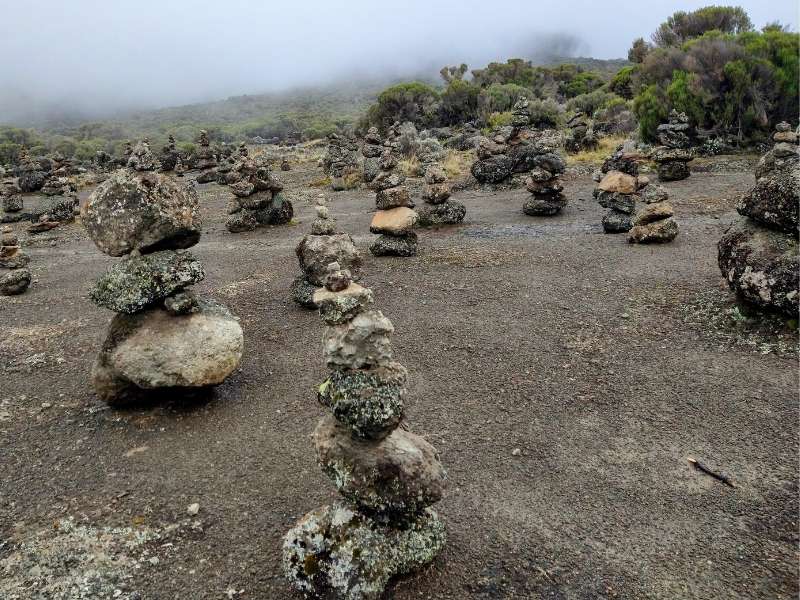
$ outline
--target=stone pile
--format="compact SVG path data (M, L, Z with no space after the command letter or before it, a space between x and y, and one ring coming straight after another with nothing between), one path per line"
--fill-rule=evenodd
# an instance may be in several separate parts
M293 281L291 291L292 298L297 304L310 309L318 308L313 299L315 291L324 286L328 264L336 262L351 273L352 277L357 280L360 276L362 258L351 236L346 233L337 232L335 219L331 218L325 197L320 194L315 203L316 217L311 226L311 233L303 237L296 248L296 252L302 274Z
M535 216L551 216L560 212L567 205L567 200L563 193L563 187L560 182L560 176L565 170L566 164L554 145L544 140L538 140L531 143L526 144L527 151L526 155L533 165L525 182L526 188L533 196L523 204L523 211L526 215Z
M228 208L229 217L226 223L227 229L233 233L251 231L262 225L279 225L289 223L293 217L293 204L281 194L283 187L273 176L268 166L251 157L240 155L240 159L229 175L235 174L237 181L229 186L233 196Z
M798 314L800 259L798 245L800 230L800 186L798 179L800 160L798 153L798 135L788 124L782 123L776 127L774 148L763 156L756 167L756 184L738 203L737 210L743 217L740 223L728 230L718 244L718 264L731 289L744 301L766 311L781 313L796 320Z
M6 225L0 231L0 295L7 296L16 295L24 293L30 285L32 277L28 268L29 256L22 250L17 236L10 227Z
M406 176L391 171L396 164L396 159L388 147L381 156L379 165L381 170L372 183L372 188L376 190L376 212L369 227L372 233L379 234L379 238L370 246L370 252L375 256L398 256L405 257L417 255L417 235L413 230L418 220L418 214L413 210L414 204L407 188L403 184Z
M669 117L669 122L658 127L658 135L659 141L662 145L653 150L652 158L658 165L658 176L661 181L676 181L688 178L690 174L688 163L693 160L693 154L690 149L694 136L694 132L686 115L673 110Z
M334 132L328 135L328 144L327 153L324 161L324 165L331 178L331 186L334 191L340 191L347 188L346 177L351 176L358 171L358 146L356 141L348 136L340 135Z
M637 178L621 171L609 171L594 190L594 196L602 207L609 209L602 219L602 225L605 233L621 233L629 231L633 226L633 215L636 210L636 201L638 197L638 185Z
M407 370L393 359L391 346L392 324L380 311L373 308L373 293L351 281L350 273L335 263L329 266L324 288L315 293L314 300L327 327L323 339L324 355L331 375L318 389L318 400L332 412L321 420L313 435L319 465L337 487L342 499L307 513L285 536L283 548L284 573L294 587L307 596L356 600L378 600L392 577L408 574L432 562L446 544L446 527L431 506L443 497L447 476L434 447L421 437L400 426L403 418Z
M166 145L162 148L162 152L160 157L161 171L164 172L170 172L175 170L178 161L180 157L176 145L176 141L173 135L170 134Z
M598 138L595 134L590 121L583 112L578 112L566 122L565 151L572 153L576 153L585 150L592 150L597 148L599 144Z
M383 141L376 127L372 127L367 131L361 151L364 158L363 165L363 178L366 183L371 183L380 171L380 158L383 152Z
M236 153L232 152L222 160L219 163L216 169L216 182L221 185L230 185L238 182L243 178L242 169L248 166L249 156L249 152L245 143L241 142L238 147Z
M41 190L44 185L47 178L47 174L39 161L32 159L24 147L20 151L18 159L19 165L16 171L18 179L18 186L22 192L29 193Z
M24 206L23 199L20 193L20 188L11 182L5 182L0 189L0 207L3 211L0 215L0 222L6 223L19 221L28 217L23 211Z
M90 292L91 299L100 306L117 312L92 371L93 385L99 397L114 405L124 405L147 399L156 392L183 393L202 390L220 384L237 368L242 355L243 337L238 320L223 306L211 300L197 298L187 287L204 279L203 266L186 249L196 244L202 234L197 194L193 186L183 186L156 171L156 162L146 144L140 143L130 157L128 167L116 171L96 189L82 209L82 220L91 239L102 252L122 259L101 276Z
M197 178L198 183L209 183L216 180L216 174L215 170L218 165L217 157L210 146L208 135L206 130L201 130L199 134L198 145L195 157L195 168L201 171Z
M633 220L633 227L629 230L628 243L651 244L668 243L676 238L679 230L678 225L674 218L674 211L672 206L667 200L648 204L643 210L638 212Z
M424 176L425 184L422 194L425 204L418 212L419 219L418 224L423 227L456 224L464 220L466 213L466 206L450 199L451 189L447 181L446 174L442 168L437 165L431 165L426 168Z

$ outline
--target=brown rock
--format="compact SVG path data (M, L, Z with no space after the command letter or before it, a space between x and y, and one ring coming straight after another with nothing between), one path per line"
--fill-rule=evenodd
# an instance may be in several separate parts
M400 207L389 210L378 211L374 216L370 226L371 233L394 235L401 235L411 231L414 227L418 219L417 213L409 208L405 207Z
M377 191L376 197L376 207L380 210L387 210L400 207L405 207L412 208L415 206L406 187L402 186Z
M601 191L625 194L634 194L637 190L637 179L619 171L609 171L601 181L598 186Z
M675 214L672 205L668 202L659 202L657 203L649 204L640 212L636 216L634 220L634 225L645 225L657 221L671 217Z

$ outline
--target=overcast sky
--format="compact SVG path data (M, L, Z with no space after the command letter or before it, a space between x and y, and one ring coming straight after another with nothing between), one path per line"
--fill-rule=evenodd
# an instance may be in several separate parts
M605 58L624 57L634 38L648 35L675 10L690 10L715 2L683 0L400 0L392 3L375 0L138 0L134 2L111 0L0 0L0 123L16 121L24 115L56 108L91 112L174 105L280 89L305 84L328 83L340 77L356 75L398 76L444 65L467 62L472 69L516 55L533 59L538 51L560 49L569 54ZM798 30L797 0L747 0L736 3L746 8L757 28L776 20Z

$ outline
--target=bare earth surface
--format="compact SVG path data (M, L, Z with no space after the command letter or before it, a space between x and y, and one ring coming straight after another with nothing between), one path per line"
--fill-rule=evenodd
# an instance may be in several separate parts
M449 493L437 508L448 522L449 546L431 568L396 583L385 597L398 599L615 598L789 599L797 597L798 384L792 332L749 338L743 333L721 331L712 319L733 306L716 264L716 242L735 219L734 200L754 182L750 172L705 172L668 185L682 232L673 244L660 247L630 246L624 236L604 235L599 225L603 210L592 198L589 176L565 178L569 207L557 218L530 218L521 212L526 190L458 192L453 198L467 204L467 221L457 228L421 232L418 258L377 260L366 251L374 194L365 190L329 194L332 214L355 237L365 257L364 284L374 289L377 306L395 323L395 356L410 369L408 426L437 446L449 471ZM76 222L33 239L28 248L35 282L27 294L0 301L0 598L295 599L280 570L282 536L302 514L335 498L334 488L317 466L309 436L322 413L312 390L326 375L321 355L322 320L289 300L289 286L298 269L294 248L313 220L309 201L295 201L297 225L234 235L224 229L226 190L212 184L199 187L207 227L195 250L208 275L196 289L226 303L241 319L247 343L241 369L200 406L169 404L126 413L108 409L93 395L88 374L112 315L86 298L91 282L116 260L99 253ZM315 168L280 174L291 192L322 176ZM690 467L690 456L733 478L732 489ZM198 502L199 514L187 515L187 505Z

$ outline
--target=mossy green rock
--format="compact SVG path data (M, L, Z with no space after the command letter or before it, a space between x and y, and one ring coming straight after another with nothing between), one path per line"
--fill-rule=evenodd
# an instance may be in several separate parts
M331 409L335 418L348 427L353 435L367 439L378 439L386 436L401 422L404 409L403 398L406 392L407 370L398 363L392 363L384 367L368 369L332 371L330 376L318 391L318 399L321 404Z
M170 250L165 250L146 255L127 257L110 268L97 282L90 293L91 299L98 305L120 313L136 313L186 287L202 280L205 275L202 265L188 252L177 252Z
M445 525L435 512L428 509L417 519L403 528L395 528L382 525L355 511L344 503L339 502L329 506L324 506L305 515L285 537L283 547L283 566L286 577L297 590L309 597L328 598L334 597L344 600L376 600L380 598L390 580L394 577L410 573L432 562L444 547L446 540Z

